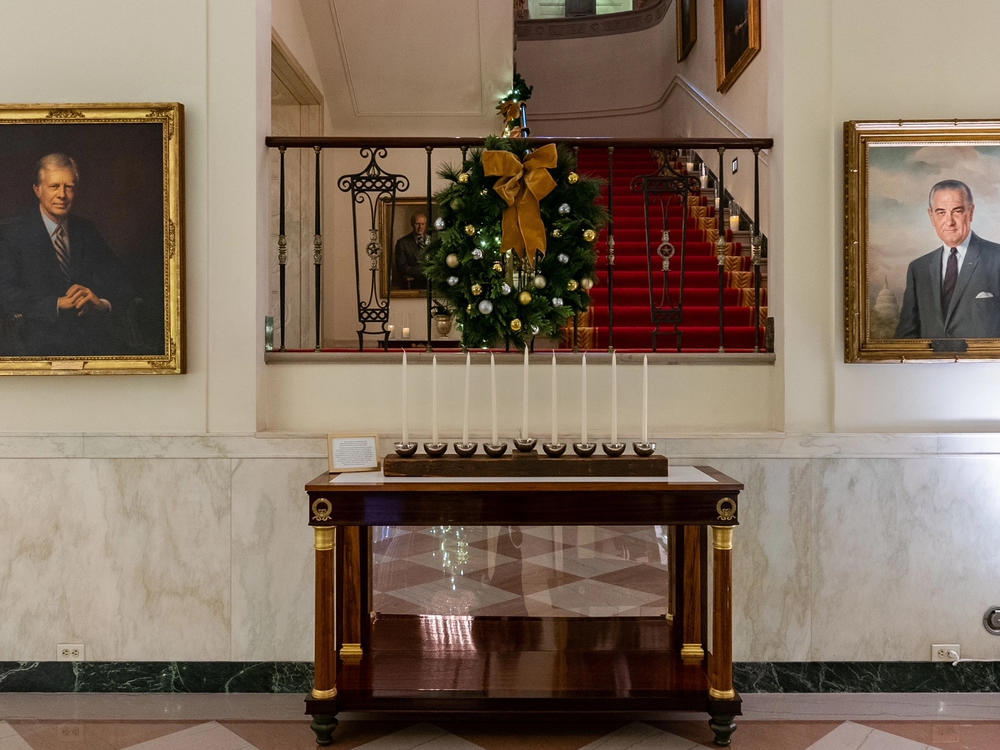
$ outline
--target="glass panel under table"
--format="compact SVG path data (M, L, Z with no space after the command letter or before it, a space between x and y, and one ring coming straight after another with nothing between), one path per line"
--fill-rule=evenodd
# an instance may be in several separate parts
M669 528L662 526L448 526L420 527L380 526L372 528L372 610L379 615L453 615L515 617L655 617L672 619Z

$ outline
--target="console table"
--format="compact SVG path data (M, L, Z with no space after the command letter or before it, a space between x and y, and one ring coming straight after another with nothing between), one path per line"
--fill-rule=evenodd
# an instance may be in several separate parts
M305 486L309 499L309 523L315 534L315 685L305 704L319 745L330 745L338 711L532 714L686 710L706 711L718 745L728 745L742 704L732 680L731 550L741 483L707 466L671 466L667 477L456 477L452 478L384 477L380 471L334 475L323 473ZM379 525L669 525L670 578L663 583L673 606L666 617L533 618L432 615L383 615L371 611L371 527ZM711 613L707 602L709 569L712 577Z

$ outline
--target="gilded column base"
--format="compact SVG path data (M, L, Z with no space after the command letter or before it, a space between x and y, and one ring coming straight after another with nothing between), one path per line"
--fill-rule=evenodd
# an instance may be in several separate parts
M363 656L363 650L360 643L343 643L339 653L340 658L345 662L354 663L360 661Z
M681 646L680 654L682 662L686 664L692 664L699 663L705 658L705 652L701 644L695 643L686 643Z
M327 690L312 689L311 694L313 698L321 700L331 699L337 696L337 690L335 687Z
M716 699L732 699L736 697L735 690L731 689L727 690L718 690L715 688L709 687L709 697Z

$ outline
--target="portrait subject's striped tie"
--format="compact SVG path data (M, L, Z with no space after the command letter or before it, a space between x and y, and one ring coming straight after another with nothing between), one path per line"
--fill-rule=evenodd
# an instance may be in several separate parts
M52 239L59 265L61 270L67 281L70 279L68 238L66 236L64 226L60 224L52 234Z

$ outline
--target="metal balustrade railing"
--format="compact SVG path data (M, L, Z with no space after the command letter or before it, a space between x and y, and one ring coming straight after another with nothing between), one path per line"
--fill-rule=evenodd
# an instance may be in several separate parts
M278 351L287 351L285 338L287 307L298 303L288 298L285 269L289 258L286 218L285 153L290 149L313 150L315 159L313 192L314 208L313 260L314 308L314 351L322 350L323 266L325 253L330 252L333 243L324 242L322 219L322 154L329 151L357 152L364 165L358 172L336 176L336 186L351 202L359 351L364 349L366 336L375 336L383 349L388 346L391 297L387 290L380 289L377 278L388 249L377 225L375 207L384 200L394 207L396 198L410 187L410 177L384 169L390 153L399 150L423 150L426 155L425 191L428 217L432 216L433 160L443 163L484 145L483 138L351 137L268 137L264 145L278 151L279 189L277 256L279 275ZM725 187L725 159L734 153L751 151L753 158L753 210L750 216L740 208L738 221L749 228L754 307L753 351L767 351L766 339L761 331L762 269L766 254L766 241L760 230L760 151L774 146L771 138L717 138L634 139L533 137L525 139L532 147L552 143L569 145L579 155L588 149L606 152L609 185L605 194L609 218L597 248L599 269L603 263L607 288L608 349L615 349L615 209L613 185L617 158L635 149L668 154L657 171L633 181L632 189L642 193L643 199L649 291L650 319L653 329L648 347L655 352L660 324L674 324L678 352L683 350L678 327L684 323L683 279L688 227L683 225L679 250L672 245L671 258L679 254L680 292L676 301L654 293L654 255L663 258L663 242L656 244L650 239L650 199L662 200L664 195L678 195L686 204L687 195L707 188L705 184L676 166L680 153L718 154L718 167L707 179L717 198L715 252L718 268L718 351L726 352L726 261L728 248L725 218L729 197ZM424 344L428 350L433 349L432 293L427 288ZM668 288L669 259L664 259L662 289ZM573 319L573 348L578 348L578 321ZM360 226L358 205L366 208Z

